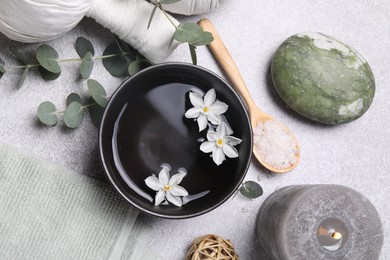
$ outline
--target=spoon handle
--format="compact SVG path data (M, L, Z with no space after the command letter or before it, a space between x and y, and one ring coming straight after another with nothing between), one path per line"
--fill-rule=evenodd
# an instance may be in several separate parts
M214 39L209 45L209 47L218 61L221 66L233 84L236 89L244 100L248 107L249 111L256 109L256 105L252 98L240 72L223 42L212 23L207 19L201 19L198 23L204 30L209 32L213 34Z

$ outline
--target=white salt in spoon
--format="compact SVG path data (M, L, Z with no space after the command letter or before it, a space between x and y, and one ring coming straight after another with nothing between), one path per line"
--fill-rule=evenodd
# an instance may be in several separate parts
M253 152L257 160L265 167L273 172L284 173L294 169L299 162L300 156L300 149L298 141L291 131L287 127L259 109L251 97L247 87L236 65L213 25L208 19L201 19L198 23L204 30L213 34L214 40L208 45L221 66L233 84L236 89L244 100L248 109L254 136L254 141Z

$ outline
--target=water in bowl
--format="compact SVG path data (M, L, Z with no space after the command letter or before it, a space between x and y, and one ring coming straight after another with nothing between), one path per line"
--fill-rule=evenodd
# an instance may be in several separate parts
M170 83L148 88L141 88L127 97L127 101L117 119L114 130L113 141L114 158L117 169L121 174L128 186L141 196L152 202L156 192L147 187L144 180L152 174L158 175L162 164L166 163L171 166L171 175L175 174L180 167L186 169L187 175L180 184L191 194L184 201L188 203L193 200L206 196L212 196L214 190L222 189L225 182L227 172L238 163L237 159L229 159L218 166L213 161L209 154L205 154L199 149L201 142L206 136L206 130L200 132L196 121L184 117L185 112L192 107L188 96L190 91L205 92L209 89L202 90L194 85L179 83Z

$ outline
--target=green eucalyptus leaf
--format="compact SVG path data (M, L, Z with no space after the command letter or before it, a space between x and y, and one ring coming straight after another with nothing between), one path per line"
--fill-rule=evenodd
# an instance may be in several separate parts
M249 199L254 199L259 197L263 194L263 190L261 186L257 183L253 181L248 181L244 183L243 183L239 190L242 195Z
M24 54L23 54L17 50L15 49L10 49L11 54L20 62L25 65L29 64L28 63L27 59Z
M44 124L48 126L53 126L57 124L58 120L57 114L57 110L54 104L48 101L44 101L46 102L41 103L38 108L38 117L41 123L42 122Z
M189 48L191 56L192 62L195 65L197 65L197 60L196 47L190 44L189 43Z
M87 39L83 37L78 37L76 41L75 47L76 51L80 57L81 58L85 57L85 56L89 51L93 57L95 53L94 48L91 42Z
M83 57L81 62L80 71L82 78L87 79L90 77L92 71L93 65L93 55L91 52L87 52L84 57Z
M162 4L172 4L180 1L182 0L160 0L159 2Z
M23 85L27 77L28 73L30 67L28 65L24 70L21 77L18 82L17 85L17 89L20 89Z
M174 36L172 36L168 46L168 48L170 48L172 44L175 39L174 40Z
M67 108L64 113L64 117L63 117L65 125L70 128L74 128L78 127L81 123L84 117L84 113L82 105L79 102L75 101L76 102L72 102Z
M42 78L47 81L51 81L57 79L61 74L61 72L57 73L53 73L47 70L41 66L39 66L39 72Z
M44 68L50 72L56 74L61 72L61 69L58 62L58 54L51 46L44 44L40 46L39 46L36 51L36 57L37 59L39 64Z
M102 119L105 109L99 105L97 103L96 105L95 101L91 96L90 101L90 103L94 103L95 104L89 107L89 113L92 121L94 125L98 128L100 127Z
M104 107L107 105L108 101L108 100L106 92L104 88L100 83L95 80L91 79L90 78L87 82L88 89L91 96L99 106Z
M139 72L140 71L148 67L152 66L152 64L147 60L136 60L129 65L128 70L130 76L132 76Z
M147 28L148 30L150 26L155 13L159 5L157 4L159 3L155 3L155 5L153 9L150 17L149 20Z
M117 35L113 35L115 36L115 42L117 45L120 51L120 54L130 63L134 60L136 59L136 55L138 52L132 47L127 43L119 38Z
M213 35L209 32L202 32L202 33L198 38L191 42L191 44L195 46L199 46L206 45L210 43L214 40Z
M180 42L191 42L195 40L200 37L203 31L202 27L195 23L181 23L177 28L173 36L175 40L179 41Z
M115 36L114 34L115 42L118 46L122 54L127 53L134 53L137 51L127 43L119 38L116 34Z
M135 51L130 47L124 44L119 41L111 44L104 50L103 54L104 56L109 55L115 55L115 56L108 58L103 59L103 64L106 69L112 76L119 77L123 77L128 76L128 67L132 61L136 60L134 53Z
M6 71L5 67L5 63L0 57L0 79L1 79L3 75Z
M81 105L82 103L82 99L79 94L76 93L72 93L68 95L66 101L66 106L68 107L71 103L76 102L80 103Z

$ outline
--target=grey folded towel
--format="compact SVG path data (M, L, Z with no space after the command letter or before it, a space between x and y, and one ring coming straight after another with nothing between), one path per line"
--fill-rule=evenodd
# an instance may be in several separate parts
M150 229L140 221L136 221L137 211L122 199L104 182L60 168L49 163L24 154L14 149L4 145L0 145L0 259L4 260L31 259L41 260L46 259L119 259L123 260L134 259L158 259L144 243L150 234Z

